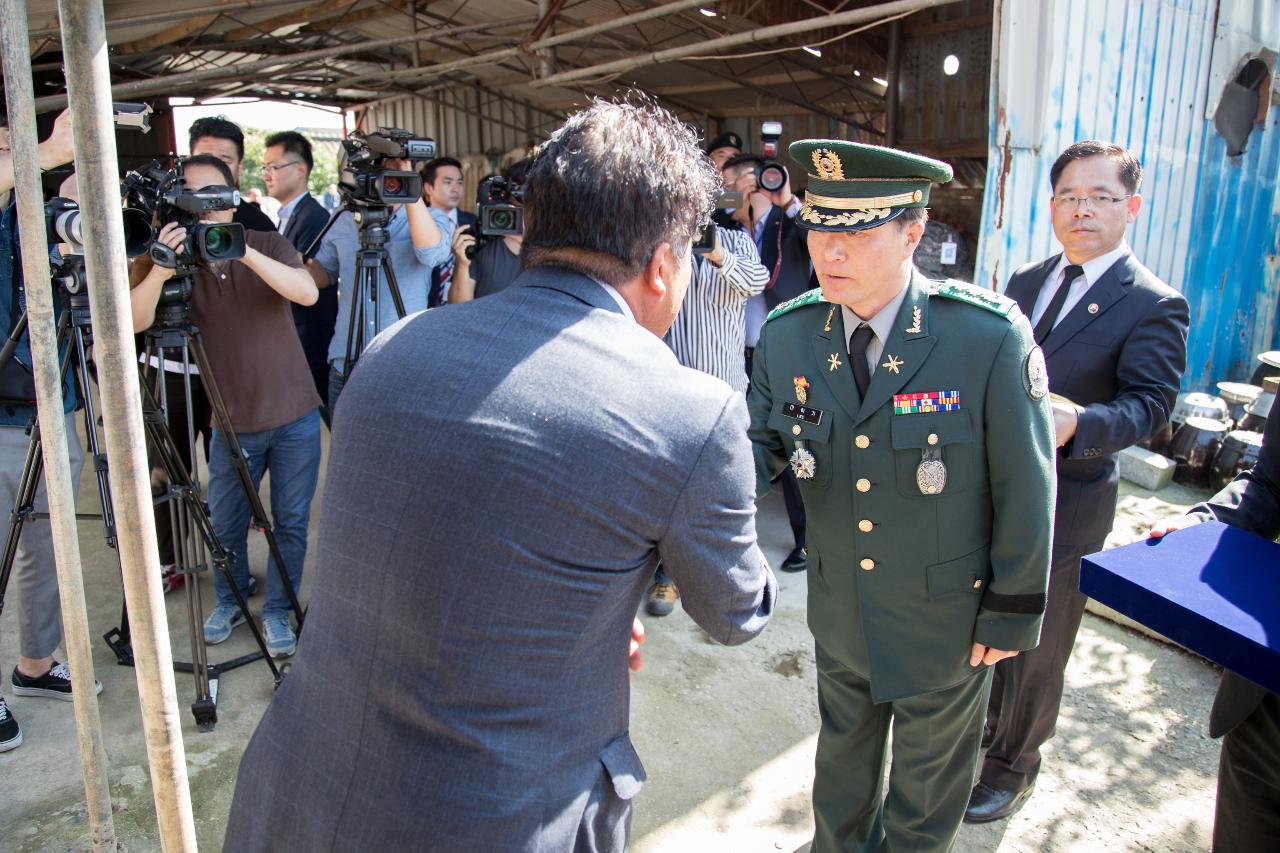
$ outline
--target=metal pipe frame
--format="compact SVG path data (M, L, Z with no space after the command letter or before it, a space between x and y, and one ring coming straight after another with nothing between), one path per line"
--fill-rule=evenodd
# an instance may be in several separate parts
M29 63L26 0L0 0L0 48L2 52L24 279L26 283L28 329L37 399L38 430L42 438L44 470L65 644L72 678L72 695L92 846L96 852L118 850L113 820L106 757L96 689L75 513L75 486L71 475L55 317L42 193L33 82Z
M161 846L166 853L197 851L195 831L160 572L127 278L105 23L101 0L58 0L69 100L73 121L73 145L80 195L96 363L98 367L111 490L118 518L118 546L135 658L135 668Z

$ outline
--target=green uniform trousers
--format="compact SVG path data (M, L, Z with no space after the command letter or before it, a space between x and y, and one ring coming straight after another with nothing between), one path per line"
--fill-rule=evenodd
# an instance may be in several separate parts
M834 853L848 851L893 851L915 853L951 850L976 778L982 728L991 684L991 667L951 688L879 704L871 702L870 681L840 665L817 644L818 697L821 723L817 746L813 795L816 829L811 853ZM891 720L893 725L893 751L887 797L883 791L884 768Z

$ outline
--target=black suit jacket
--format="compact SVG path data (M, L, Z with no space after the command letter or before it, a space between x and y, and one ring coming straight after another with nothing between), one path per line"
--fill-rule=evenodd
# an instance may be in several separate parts
M1191 512L1206 518L1212 518L1272 540L1280 536L1280 416L1273 420L1267 419L1259 461L1252 470L1243 473L1210 500L1193 508ZM1267 693L1264 688L1230 671L1225 671L1211 711L1209 732L1212 737L1220 737L1242 722L1255 711Z
M812 275L809 255L804 229L795 222L794 218L787 217L782 207L774 205L766 218L760 246L761 263L772 276L776 267L777 275L772 287L765 291L766 304L770 309L817 286L816 278Z
M444 290L444 283L443 274L449 262L445 263L431 269L431 284L428 296L428 308L433 308L445 303L447 295ZM476 214L457 209L457 229L470 226L469 234L475 236L477 232L477 227L478 220Z
M1160 280L1128 252L1107 269L1042 343L1052 391L1084 407L1075 436L1057 453L1058 484L1054 544L1081 545L1103 541L1113 526L1118 487L1118 452L1162 428L1170 417L1185 366L1189 311L1185 298ZM1024 266L1011 275L1006 291L1030 319L1041 287L1061 256L1057 254L1045 261Z
M307 359L308 366L313 372L327 368L328 348L334 332L338 310L338 282L330 282L330 286L320 289L316 304L308 306L292 303L293 318ZM288 220L283 234L300 253L304 253L324 227L329 218L329 212L309 193L305 193L299 200Z

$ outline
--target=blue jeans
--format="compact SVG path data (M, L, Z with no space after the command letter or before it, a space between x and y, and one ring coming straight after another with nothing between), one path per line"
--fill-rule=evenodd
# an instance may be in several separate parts
M264 472L271 473L271 513L277 544L295 595L299 589L305 560L310 507L317 483L321 452L319 411L314 410L298 419L275 429L238 434L255 488L260 485ZM230 571L241 594L247 594L249 581L247 533L252 511L228 455L221 430L214 428L209 466L208 492L212 525L220 542L232 557ZM269 559L267 574L267 600L261 613L264 619L276 616L288 617L290 604L273 561ZM213 578L218 605L235 606L234 595L224 576L215 570Z

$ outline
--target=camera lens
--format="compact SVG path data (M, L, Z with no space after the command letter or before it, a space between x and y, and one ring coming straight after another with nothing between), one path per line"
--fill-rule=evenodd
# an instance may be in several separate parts
M209 255L213 257L220 257L229 250L234 242L229 230L224 227L215 227L207 230L205 238L205 246Z
M399 195L402 191L402 183L400 178L388 175L384 177L383 190L388 195Z
M787 181L787 175L785 169L781 166L777 164L772 164L762 169L759 175L759 186L764 190L770 192L775 192L783 187Z
M510 229L514 227L514 219L513 212L508 210L496 210L492 212L491 221L492 226L497 229Z

